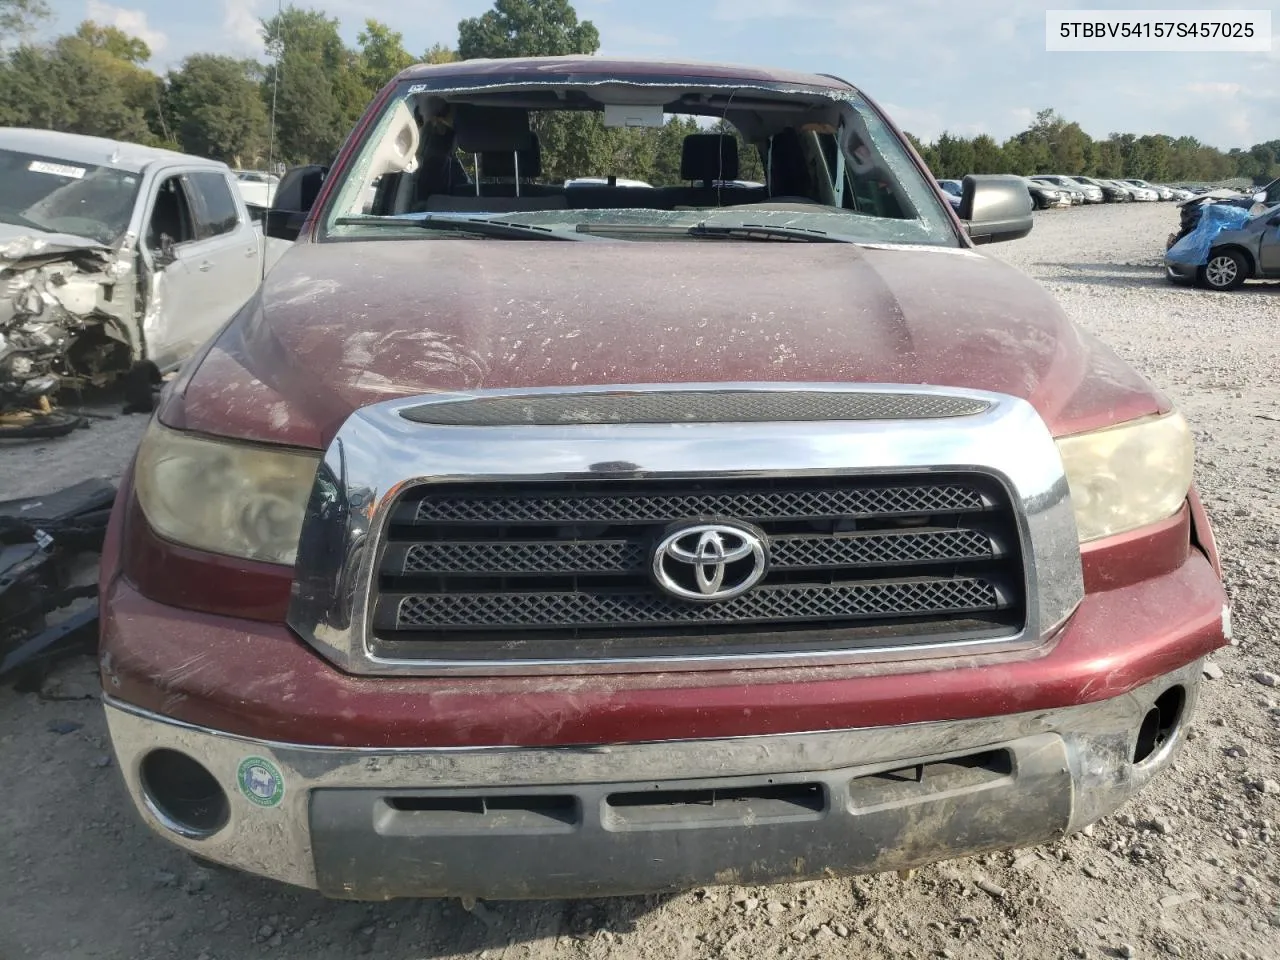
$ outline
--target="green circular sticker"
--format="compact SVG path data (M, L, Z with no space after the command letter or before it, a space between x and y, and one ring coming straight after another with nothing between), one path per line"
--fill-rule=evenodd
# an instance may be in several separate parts
M248 800L260 806L271 807L278 805L283 798L285 791L284 778L280 771L270 760L255 755L243 759L238 768L237 778L241 791Z

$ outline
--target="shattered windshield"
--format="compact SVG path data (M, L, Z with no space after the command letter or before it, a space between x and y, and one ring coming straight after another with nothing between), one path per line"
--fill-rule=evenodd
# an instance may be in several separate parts
M543 81L462 86L456 76L431 83L407 80L389 101L345 171L323 215L323 239L486 237L494 239L769 240L960 246L960 238L938 193L913 163L901 141L856 91L776 83L737 84L675 78Z
M135 172L69 161L59 158L0 150L0 222L30 228L41 232L60 233L83 237L108 245L114 243L129 228L140 178Z

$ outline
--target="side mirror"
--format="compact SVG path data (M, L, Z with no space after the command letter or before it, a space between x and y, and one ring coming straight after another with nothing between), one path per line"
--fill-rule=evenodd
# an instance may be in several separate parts
M295 241L322 187L328 167L315 165L294 168L286 172L277 186L264 220L264 231L267 236L288 241Z
M963 180L962 194L958 214L974 244L1009 241L1029 235L1033 226L1033 202L1027 186L1020 178L1006 175L966 175Z
M161 234L159 242L159 249L153 252L153 260L157 269L163 269L176 262L177 258L175 250L175 246L172 238L167 235Z

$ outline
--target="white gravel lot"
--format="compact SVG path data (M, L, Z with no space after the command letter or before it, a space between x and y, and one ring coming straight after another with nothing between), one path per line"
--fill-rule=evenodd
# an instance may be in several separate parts
M1280 810L1280 691L1254 678L1263 671L1280 672L1280 559L1277 424L1280 420L1280 284L1252 284L1234 295L1171 287L1162 280L1158 257L1178 215L1170 203L1041 212L1030 238L987 249L1043 281L1077 322L1098 334L1174 397L1197 428L1200 483L1225 556L1239 645L1216 656L1222 677L1207 682L1192 741L1173 771L1089 835L1017 853L942 864L903 880L894 875L770 888L718 888L671 897L564 903L495 903L476 916L452 902L340 903L230 872L205 870L146 830L135 816L110 757L92 657L72 659L36 694L0 689L0 758L5 802L0 807L0 957L219 960L262 956L312 960L368 955L403 960L472 956L508 960L552 955L697 960L705 958L1028 958L1113 957L1280 958L1280 865L1275 846ZM144 424L139 416L100 422L66 440L0 448L0 489L8 496L40 492L49 484L120 472Z

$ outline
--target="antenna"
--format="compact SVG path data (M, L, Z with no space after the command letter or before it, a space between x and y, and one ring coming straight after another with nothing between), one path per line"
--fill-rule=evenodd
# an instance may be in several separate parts
M277 0L276 35L266 39L267 53L274 59L271 111L269 121L269 137L267 161L267 176L276 176L274 156L278 93L284 44L282 34L283 23L282 16L282 0ZM264 282L267 268L267 248L269 237L267 230L275 197L275 191L268 179L268 192L267 209L264 215L262 250L260 257L260 282ZM277 191L280 183L274 184Z
M271 112L269 123L269 139L267 163L268 167L268 172L274 175L274 146L276 126L278 93L284 44L282 35L282 0L278 0L276 23L276 36L267 38L266 45L267 53L274 59Z

